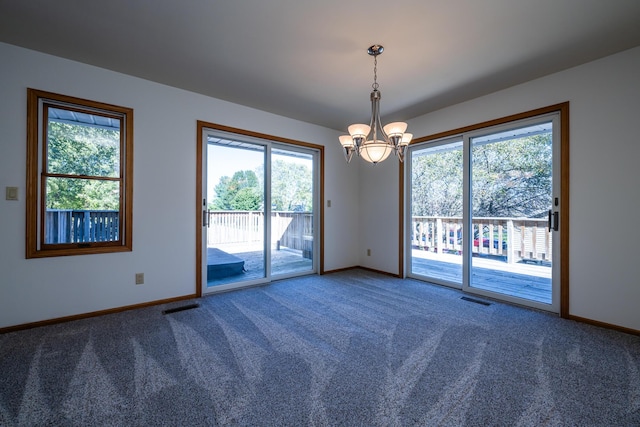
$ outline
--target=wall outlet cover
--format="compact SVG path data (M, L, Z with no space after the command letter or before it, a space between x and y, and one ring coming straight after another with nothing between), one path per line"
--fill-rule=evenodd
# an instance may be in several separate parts
M6 187L6 200L10 200L17 201L18 199L18 187Z

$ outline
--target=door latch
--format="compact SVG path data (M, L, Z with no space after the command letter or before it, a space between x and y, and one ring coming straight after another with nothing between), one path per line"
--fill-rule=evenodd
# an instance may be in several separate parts
M548 230L551 231L558 231L559 227L559 213L558 211L552 212L552 210L548 210Z

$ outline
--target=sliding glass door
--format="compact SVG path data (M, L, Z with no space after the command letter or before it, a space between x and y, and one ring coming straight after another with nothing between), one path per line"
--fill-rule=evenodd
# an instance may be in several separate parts
M271 269L272 275L278 275L301 272L310 272L313 268L314 242L314 159L312 153L276 146L272 149L271 162Z
M207 287L231 284L240 281L258 282L266 277L265 222L265 178L266 146L245 142L232 143L229 139L213 139L207 144L206 205L206 256L207 268L206 275Z
M471 131L449 138L410 146L406 164L408 186L407 227L407 271L409 276L462 289L469 292L557 312L560 308L559 254L560 166L560 113L551 113Z
M469 287L546 304L552 304L553 231L548 218L553 207L553 119L548 119L514 128L509 126L469 138L471 161L471 218L473 241Z
M202 247L203 293L212 292L264 283L273 279L313 273L318 270L318 264L314 259L317 249L318 216L315 210L318 205L318 150L205 128L203 132L203 151L206 155L203 164L203 239Z
M456 138L415 148L407 162L411 179L411 208L410 231L411 249L409 253L410 271L417 275L428 277L440 283L462 286L463 276L462 259L463 231L463 145L461 139Z

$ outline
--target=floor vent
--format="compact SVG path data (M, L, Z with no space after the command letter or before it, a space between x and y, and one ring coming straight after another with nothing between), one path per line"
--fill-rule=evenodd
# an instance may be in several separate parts
M200 304L195 303L179 307L168 309L163 311L162 313L166 315L167 314L169 314L186 310L198 308Z
M468 297L464 296L460 299L467 301L483 305L488 306L492 305L491 304L491 303L484 301Z

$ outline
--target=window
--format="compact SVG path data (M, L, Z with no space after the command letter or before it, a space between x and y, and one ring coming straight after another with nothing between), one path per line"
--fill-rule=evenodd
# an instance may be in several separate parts
M125 108L36 90L28 88L27 153L27 203L26 258L132 251L132 197L133 109Z

